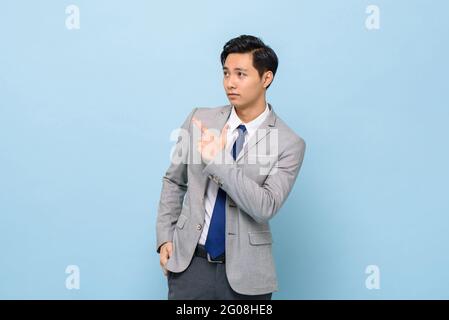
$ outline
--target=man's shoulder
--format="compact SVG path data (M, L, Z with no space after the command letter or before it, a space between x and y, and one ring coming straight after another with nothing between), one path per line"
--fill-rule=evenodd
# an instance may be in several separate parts
M232 106L228 105L223 105L225 106L211 107L193 107L189 112L183 123L182 127L184 128L188 128L189 127L193 117L194 117L201 121L206 121L210 119L215 119L220 113L224 112L230 108Z
M304 146L305 146L305 141L300 134L299 134L293 129L281 118L276 114L275 113L276 121L276 128L278 129L279 139L282 141L288 141L292 143L297 144Z
M196 116L197 115L210 115L217 114L228 110L232 107L229 105L223 105L219 106L202 106L194 108Z
M210 128L220 116L224 115L229 114L231 106L229 105L221 105L223 106L210 107L206 106L198 107L193 108L190 112L188 119L190 120L194 117Z

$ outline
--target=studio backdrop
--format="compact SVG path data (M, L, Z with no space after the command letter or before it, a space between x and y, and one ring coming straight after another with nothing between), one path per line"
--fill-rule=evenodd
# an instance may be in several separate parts
M299 177L284 206L272 220L273 249L280 286L273 299L449 299L449 199L448 195L449 131L449 2L444 0L426 1L345 0L295 1L209 1L107 1L103 0L27 1L1 1L0 14L0 299L166 299L167 285L156 251L155 223L162 182L175 141L171 135L194 107L213 107L229 104L223 88L220 54L225 42L244 33L259 37L277 52L280 66L266 96L277 114L308 143Z

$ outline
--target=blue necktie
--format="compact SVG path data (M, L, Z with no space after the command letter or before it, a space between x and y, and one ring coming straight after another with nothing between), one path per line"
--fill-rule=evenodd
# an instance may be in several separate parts
M205 246L207 251L213 259L219 256L225 252L225 223L226 221L225 216L226 192L219 187L216 200L214 207L206 241ZM232 155L235 161L243 146L244 142L244 136L246 129L245 125L240 125L237 127L238 131L238 136L233 146L232 151Z

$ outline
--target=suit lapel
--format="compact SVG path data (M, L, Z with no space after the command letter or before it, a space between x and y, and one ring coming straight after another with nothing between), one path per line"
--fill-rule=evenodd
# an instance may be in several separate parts
M236 162L237 162L248 153L250 149L251 149L256 145L270 133L271 129L275 127L276 117L276 115L273 110L272 106L268 103L270 110L270 111L267 117L264 122L260 125L256 132L250 139L246 145L244 149L239 155L236 160Z

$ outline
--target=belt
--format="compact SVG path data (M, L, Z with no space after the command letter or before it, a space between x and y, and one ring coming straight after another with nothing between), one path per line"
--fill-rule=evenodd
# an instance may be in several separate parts
M221 255L214 259L211 258L204 245L202 245L198 244L195 250L195 251L194 255L199 257L207 259L209 262L214 263L224 263L225 261L225 253L221 254Z

